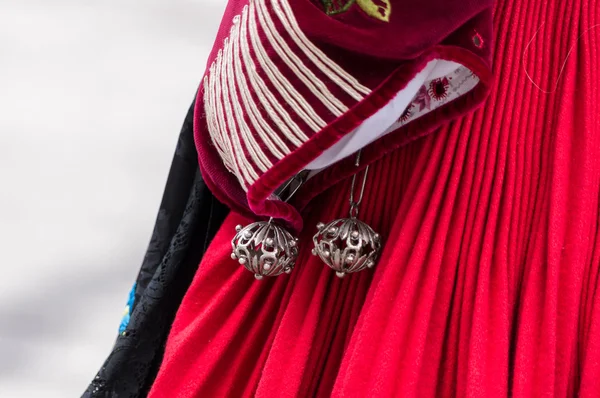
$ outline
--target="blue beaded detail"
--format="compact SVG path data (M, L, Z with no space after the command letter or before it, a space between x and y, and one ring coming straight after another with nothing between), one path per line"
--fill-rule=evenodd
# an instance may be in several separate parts
M129 296L127 304L125 309L123 315L119 328L119 333L122 334L124 333L128 325L130 320L131 312L134 302L135 298L136 283L135 282L129 294Z

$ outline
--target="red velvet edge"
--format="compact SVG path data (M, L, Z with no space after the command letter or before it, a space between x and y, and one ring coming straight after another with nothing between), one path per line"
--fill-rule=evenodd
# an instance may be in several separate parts
M492 76L490 69L478 56L463 48L450 46L437 46L432 51L408 65L400 67L365 99L349 111L328 125L290 156L283 159L259 178L249 189L248 200L251 210L258 215L268 215L288 221L292 228L297 231L302 230L302 219L296 206L278 201L266 200L272 192L322 153L324 149L329 147L357 127L365 120L387 104L431 60L435 58L458 62L467 67L479 77L480 83L471 91L463 96L404 126L367 146L363 151L361 169L393 150L415 139L424 135L444 122L473 110L483 102L489 92ZM337 182L356 172L356 168L352 166L353 159L348 159L331 166L326 174L320 173L309 181L297 194L298 200L297 205L300 210L314 197Z
M247 204L245 193L238 185L239 183L233 174L222 166L222 161L212 143L208 134L201 134L199 130L202 122L203 108L203 89L198 90L194 113L194 124L193 126L195 146L198 154L198 161L200 172L204 181L217 200L226 205L232 210L249 218L255 217L253 213L243 204ZM239 202L233 200L221 190L220 184L216 183L213 176L215 176L222 181L222 185L231 187L235 187L235 194L239 198ZM209 160L205 163L203 159Z
M250 187L247 195L250 211L245 207L244 192L238 185L237 179L223 167L211 167L206 164L220 165L221 161L215 151L206 150L213 145L207 135L199 134L200 115L203 113L201 96L203 91L199 90L194 119L194 136L198 152L200 169L207 185L217 199L235 211L249 217L261 218L272 217L283 220L296 232L302 230L303 224L300 212L311 199L333 185L401 146L426 134L447 121L472 111L483 102L489 92L492 81L492 74L488 65L479 57L470 51L460 47L439 45L413 62L399 67L365 99L356 105L349 111L332 122L293 153L279 161L275 166L264 174ZM353 166L353 159L348 158L339 162L311 178L296 195L297 200L287 203L268 199L274 191L290 178L302 170L304 166L319 156L322 152L354 129L388 103L431 60L436 58L457 62L470 69L480 79L480 83L470 92L406 125L374 142L363 149L361 165L359 169ZM222 192L214 180L214 176L225 181L228 186L237 188L235 194L241 202L236 202ZM211 158L210 162L203 163L202 158Z

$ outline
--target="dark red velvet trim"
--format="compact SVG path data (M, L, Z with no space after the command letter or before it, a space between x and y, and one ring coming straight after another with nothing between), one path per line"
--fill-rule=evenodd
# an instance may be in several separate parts
M433 0L422 2L391 0L392 11L390 22L384 22L368 16L357 6L351 7L348 11L331 16L324 13L321 8L309 0L291 0L290 3L301 28L313 42L326 43L334 47L347 50L376 59L403 60L414 60L427 53L435 44L448 44L447 37L452 32L460 32L471 21L487 18L487 14L491 14L493 0Z
M429 113L364 148L363 167L402 145L426 134L447 121L469 112L482 103L488 93L492 78L491 71L481 59L469 51L459 47L437 46L431 52L415 61L398 68L388 79L377 88L363 101L330 124L293 153L280 161L276 166L265 173L248 189L248 203L253 213L259 216L271 216L285 221L295 230L302 230L302 219L296 207L285 202L266 200L270 195L280 186L328 148L354 129L388 103L430 60L435 58L458 62L467 67L479 77L480 83L469 93ZM332 180L316 177L310 181L297 195L299 203L305 203L317 194L341 179L357 170L352 167L347 167L347 162L343 161L332 167L330 173L337 177ZM301 199L306 194L309 199Z
M482 105L489 92L493 77L489 70L484 67L477 72L471 69L482 81L477 87L456 100L449 103L413 121L363 148L361 156L361 164L358 169L354 164L354 157L347 158L324 170L306 182L296 199L290 202L300 213L312 199L333 185L346 178L393 151L425 135L445 122L471 112L475 110ZM451 60L445 52L450 50L446 47L440 50L443 59Z
M203 91L202 85L197 96L194 113L194 138L195 144L198 154L199 166L203 179L210 190L219 201L235 211L248 217L252 217L255 215L249 210L245 192L239 187L239 183L233 174L228 172L223 165L222 161L212 143L209 134L203 134L199 131L201 127L207 133L207 128L205 122L204 105L202 97ZM230 187L228 195L223 191ZM230 197L235 197L235 201Z

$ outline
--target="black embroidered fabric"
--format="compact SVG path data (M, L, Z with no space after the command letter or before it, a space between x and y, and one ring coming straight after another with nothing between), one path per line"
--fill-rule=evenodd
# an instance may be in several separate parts
M113 397L145 397L153 382L161 362L168 332L183 297L189 286L206 249L228 212L227 208L216 200L205 185L198 168L197 155L193 139L193 103L183 124L152 236L137 279L135 298L130 320L126 330L118 336L113 349L96 376L82 396L86 398Z

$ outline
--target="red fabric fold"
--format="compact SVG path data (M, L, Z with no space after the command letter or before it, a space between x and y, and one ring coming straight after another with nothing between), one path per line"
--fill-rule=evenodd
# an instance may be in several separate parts
M292 275L260 281L229 258L235 225L252 221L237 214L230 215L213 241L182 304L172 328L161 368L149 397L294 397L317 396L352 397L600 397L600 134L599 97L600 57L600 3L596 0L549 1L500 0L496 7L496 81L485 107L373 161L359 218L373 226L384 238L384 251L375 269L340 279L309 252L316 222L347 216L350 179L335 180L337 174L322 173L321 182L297 194L305 226L300 235L300 255ZM328 174L335 185L327 185Z

